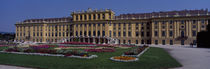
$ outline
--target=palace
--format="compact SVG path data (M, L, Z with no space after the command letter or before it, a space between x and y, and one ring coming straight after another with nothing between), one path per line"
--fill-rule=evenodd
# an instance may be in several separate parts
M18 22L15 24L16 28L16 35L15 42L24 42L26 41L42 43L55 43L75 41L81 42L85 42L101 44L111 43L120 44L142 44L165 45L188 45L192 43L196 43L196 37L198 32L206 30L206 26L210 21L210 16L208 10L192 10L170 11L166 11L147 13L124 14L121 14L115 17L115 13L111 10L107 9L103 10L95 10L89 9L86 11L82 11L72 12L70 17L56 18L33 19L28 19L21 22Z

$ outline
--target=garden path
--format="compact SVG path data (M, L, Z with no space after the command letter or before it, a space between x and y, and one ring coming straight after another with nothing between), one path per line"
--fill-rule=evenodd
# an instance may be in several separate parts
M191 48L188 46L153 46L155 47L159 47L163 48L169 52L175 59L183 65L183 67L175 68L171 68L174 69L209 69L210 67L210 48Z
M34 68L29 68L16 66L4 65L0 65L0 69L32 69Z

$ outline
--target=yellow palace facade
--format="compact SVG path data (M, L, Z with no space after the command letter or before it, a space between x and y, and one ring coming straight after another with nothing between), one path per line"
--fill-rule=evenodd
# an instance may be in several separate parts
M115 13L111 10L107 9L103 10L95 10L89 9L86 11L82 11L72 12L70 17L56 18L33 19L29 19L19 22L15 24L16 28L16 35L15 42L23 42L30 41L28 42L49 43L69 42L73 41L94 43L101 44L113 43L118 44L142 44L163 45L188 45L192 43L196 43L196 37L198 32L206 30L207 25L210 21L210 16L208 10L189 10L175 11L159 12L145 13L125 14L121 14L115 17Z

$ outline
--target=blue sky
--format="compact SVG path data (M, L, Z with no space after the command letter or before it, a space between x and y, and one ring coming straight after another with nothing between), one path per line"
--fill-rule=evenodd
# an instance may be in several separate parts
M104 8L112 9L116 14L117 15L125 13L139 13L150 12L157 11L155 12L162 11L180 10L189 9L204 9L208 8L210 11L210 0L1 0L0 3L0 32L15 32L15 28L14 24L19 21L21 21L25 19L38 18L48 18L61 17L65 17L70 16L70 13L75 10L75 11L82 10L86 10L87 8L91 8L96 9L94 8L101 9L106 9Z

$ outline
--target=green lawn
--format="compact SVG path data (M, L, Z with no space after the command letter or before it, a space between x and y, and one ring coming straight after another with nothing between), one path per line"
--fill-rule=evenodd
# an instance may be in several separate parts
M5 54L1 53L0 56L0 64L4 64L21 66L32 67L50 69L161 69L177 67L183 66L179 63L168 54L164 49L151 47L148 51L146 51L141 57L140 55L139 61L135 62L119 62L111 61L109 58L113 56L119 56L128 49L117 49L117 51L112 53L111 52L101 53L90 53L98 55L98 57L93 59L87 59L69 58L58 57L42 56L37 56L25 55L9 54Z

